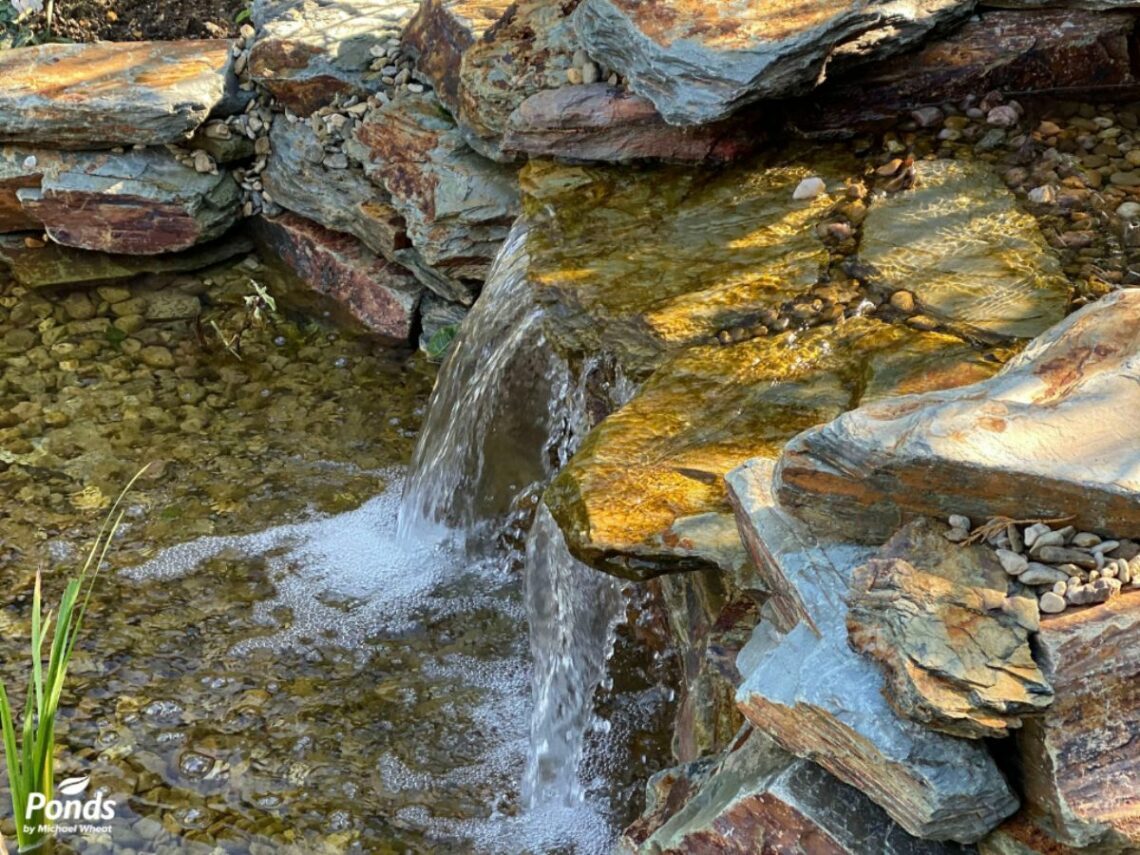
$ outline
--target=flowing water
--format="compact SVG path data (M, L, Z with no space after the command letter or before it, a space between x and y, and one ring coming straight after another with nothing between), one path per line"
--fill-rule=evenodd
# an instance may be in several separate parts
M188 323L148 324L125 341L107 334L107 325L68 318L69 294L31 294L0 282L0 346L6 350L0 385L0 489L5 499L0 520L0 673L11 687L22 680L33 573L42 568L52 597L100 520L109 496L147 459L160 461L134 494L113 554L123 572L103 575L65 695L57 768L59 776L90 774L93 787L118 802L110 833L64 835L62 852L603 852L638 809L644 780L665 762L669 690L631 637L637 596L572 561L547 518L541 516L527 543L489 537L496 525L422 529L400 510L419 495L420 520L497 519L513 502L515 524L529 506L513 495L563 461L582 430L584 388L566 366L546 357L507 251L453 360L425 417L431 373L415 355L387 351L313 313L281 312L269 326L248 333L240 362L221 348L204 346ZM203 274L130 286L210 294L204 320L234 328L252 275L278 289L271 272L251 260ZM142 360L141 346L168 348L176 365L157 369ZM425 418L429 425L411 476L412 445ZM96 320L113 315L113 303L94 298ZM525 334L503 342L511 312ZM491 368L505 366L508 382L496 389ZM495 501L484 507L470 500L486 488ZM448 427L440 406L465 415Z

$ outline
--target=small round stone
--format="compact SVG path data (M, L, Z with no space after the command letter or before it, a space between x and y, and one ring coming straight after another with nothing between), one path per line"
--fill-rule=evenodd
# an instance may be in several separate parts
M968 531L972 528L971 522L969 518L963 515L957 514L948 516L948 523L953 528L959 528Z
M900 311L909 314L915 310L916 304L914 296L911 292L904 290L894 291L890 298L890 302L891 306Z
M1042 595L1039 601L1039 607L1041 612L1048 614L1056 614L1064 611L1067 605L1064 597L1053 591L1049 591Z

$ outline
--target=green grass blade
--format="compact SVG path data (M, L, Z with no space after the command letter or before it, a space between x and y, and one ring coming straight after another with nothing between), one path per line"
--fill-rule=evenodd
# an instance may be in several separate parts
M21 786L21 771L18 766L19 754L16 743L15 725L10 703L4 684L0 680L0 729L2 729L4 750L7 759L6 767L17 834L18 845L22 848L26 843L23 828L27 793Z

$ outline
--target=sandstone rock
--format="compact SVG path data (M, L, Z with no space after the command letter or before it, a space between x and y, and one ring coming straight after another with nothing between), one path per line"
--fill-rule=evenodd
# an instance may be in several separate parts
M1083 530L1122 532L1140 531L1140 488L1135 421L1130 414L1140 403L1140 385L1136 381L1140 344L1140 290L1127 288L1081 309L1034 342L992 379L959 390L906 397L863 407L793 439L784 450L778 474L781 503L845 536L868 541L883 540L910 513L937 516L959 510L973 517L1050 518L1073 516L1073 524Z
M570 160L620 162L648 158L677 162L717 163L734 160L751 150L762 137L759 131L746 132L740 124L722 123L684 129L668 125L648 100L604 83L570 86L537 92L521 103L510 116L502 145L503 151L535 157L557 157Z
M1006 596L1007 576L990 549L984 546L958 547L944 539L941 526L919 518L896 533L872 560L853 571L847 626L852 646L884 666L889 682L888 700L900 715L948 734L970 738L1001 738L1022 724L1020 716L1038 713L1050 703L1053 695L1033 659L1026 630L1014 616L998 611Z
M16 191L22 208L43 227L52 240L66 246L113 253L147 255L179 251L220 236L235 222L239 207L239 186L223 171L216 175L203 174L181 164L165 151L153 149L121 153L70 153L46 169L39 189L31 188Z
M379 75L368 71L374 58L370 51L375 46L383 47L388 39L397 37L416 9L415 0L354 0L350 3L333 0L256 0L253 6L253 18L258 28L258 36L249 53L249 71L254 80L268 91L285 107L299 115L307 115L332 102L337 95L362 97L379 89Z
M773 468L769 461L755 460L736 468L726 478L743 540L776 602L776 634L762 625L738 659L748 667L736 699L748 720L794 754L816 763L869 797L912 835L933 840L977 841L1017 808L1017 802L982 743L950 737L899 717L885 700L883 671L847 645L845 598L850 570L870 557L870 551L853 545L817 541L810 529L778 507L771 488Z
M883 812L855 788L845 785L814 764L793 757L760 731L745 727L730 750L710 769L707 763L669 773L672 785L652 805L657 815L668 814L647 836L645 826L636 826L624 836L628 850L649 855L676 855L702 853L774 853L824 855L911 855L959 852L959 847L915 839L901 831Z
M1126 14L1051 9L1031 12L988 11L912 53L866 66L847 78L837 78L789 109L789 121L804 133L846 131L861 124L895 119L898 115L925 104L957 100L993 90L1008 92L1063 91L1116 87L1135 83L1129 56L1134 20Z
M404 96L373 112L357 127L350 153L362 162L366 174L387 191L393 205L405 219L408 237L425 264L454 279L483 280L519 209L516 169L489 161L474 152L465 142L457 128L431 93Z
M352 236L326 229L299 216L287 213L273 218L259 218L255 223L256 232L276 257L282 260L309 289L332 300L366 328L389 342L403 345L410 340L423 287L409 272L371 252Z
M1027 723L1017 740L1027 802L1049 817L1052 835L1067 845L1099 852L1132 851L1140 846L1140 805L1134 785L1137 757L1134 747L1140 734L1140 694L1140 592L1132 592L1090 609L1070 609L1062 614L1043 619L1037 642L1042 670L1056 692L1054 703L1041 718Z
M277 116L270 133L273 152L262 175L264 185L276 203L329 229L353 235L375 253L392 258L396 251L410 246L403 219L384 190L373 185L359 169L330 169L322 165L324 150L312 129L305 123L292 124Z
M42 247L28 248L21 235L0 236L0 261L7 264L16 281L29 288L41 288L69 285L93 285L111 281L128 279L144 274L189 272L205 268L253 250L252 242L244 237L228 237L180 252L160 255L117 255L81 250L49 243Z
M941 321L1001 335L1027 338L1038 334L1064 316L1070 292L1058 262L1045 243L1036 220L1019 209L1014 196L985 164L941 160L916 163L919 184L914 190L886 196L871 206L863 225L860 259L878 270L873 282L887 294L905 286L911 291L924 313Z
M767 98L780 98L809 91L825 76L830 65L889 55L915 45L935 27L949 25L965 19L973 9L973 3L960 0L923 0L907 3L884 0L810 5L742 0L713 4L684 0L638 3L627 0L583 0L573 17L580 39L591 55L628 78L634 92L650 99L670 124L703 124L725 117L744 104Z
M189 136L223 100L231 78L231 41L194 41L70 44L47 44L0 52L0 142L26 142L67 149L96 148L135 144L151 145L178 141Z

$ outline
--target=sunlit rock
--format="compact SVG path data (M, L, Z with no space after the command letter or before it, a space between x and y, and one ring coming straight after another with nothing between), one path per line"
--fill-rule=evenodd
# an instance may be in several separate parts
M1040 337L992 379L959 389L915 395L868 405L794 438L782 453L778 476L779 500L811 523L864 542L882 542L910 515L921 514L941 518L956 512L980 520L1002 515L1014 518L1065 518L1080 530L1119 533L1140 532L1140 462L1135 412L1140 405L1140 385L1137 380L1140 351L1140 289L1117 291L1080 310Z
M67 149L106 148L122 145L178 142L188 137L223 99L232 81L230 40L161 42L50 44L0 51L0 143L16 141Z

